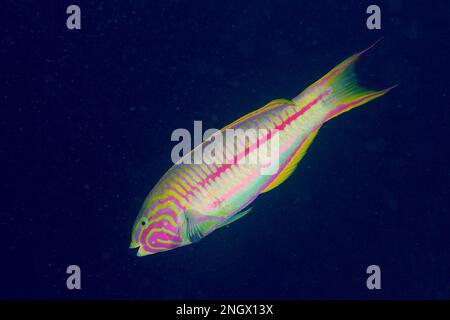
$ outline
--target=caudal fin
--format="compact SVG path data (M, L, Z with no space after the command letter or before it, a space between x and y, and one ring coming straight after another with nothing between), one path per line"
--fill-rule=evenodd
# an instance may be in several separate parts
M310 86L307 90L312 90L319 89L324 91L328 90L330 99L326 99L327 103L330 107L330 110L325 119L326 121L354 108L366 103L383 95L396 86L393 86L383 90L378 91L374 91L364 88L358 84L354 69L355 62L366 52L382 39L380 39L368 48L361 52L351 56L342 62L334 68L323 77Z

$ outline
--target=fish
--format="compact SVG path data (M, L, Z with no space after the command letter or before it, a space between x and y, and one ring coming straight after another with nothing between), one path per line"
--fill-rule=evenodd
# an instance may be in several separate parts
M136 249L139 257L166 251L196 243L214 231L240 219L253 211L249 205L260 195L274 189L284 182L294 171L324 124L335 117L384 95L396 86L377 91L369 90L359 85L354 71L355 63L361 56L375 45L378 41L370 47L349 57L292 99L276 99L260 108L241 117L211 136L173 165L161 178L146 197L132 228L130 248ZM264 133L251 141L237 138L233 143L234 148L223 147L233 160L222 163L202 161L193 163L185 160L194 158L199 147L207 148L221 134L230 129L235 130L258 129ZM257 163L247 163L240 161L243 157L258 153L263 147L268 148L269 144L277 146L276 152L269 153L268 161ZM262 171L274 163L278 164L268 174Z

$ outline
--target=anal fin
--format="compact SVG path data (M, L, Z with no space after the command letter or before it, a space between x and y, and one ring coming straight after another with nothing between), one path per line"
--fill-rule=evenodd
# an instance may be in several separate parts
M278 175L262 192L267 192L275 188L285 181L294 171L301 160L312 143L318 132L320 128L318 128L309 135L291 159L286 166Z

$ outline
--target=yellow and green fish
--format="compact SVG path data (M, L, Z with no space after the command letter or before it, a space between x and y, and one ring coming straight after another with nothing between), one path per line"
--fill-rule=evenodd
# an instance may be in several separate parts
M257 152L275 136L270 134L258 137L256 143L250 144L245 141L238 141L233 156L234 161L225 163L177 163L167 171L147 196L133 227L130 248L139 248L137 255L143 256L169 250L194 243L221 227L239 219L249 212L248 206L260 195L278 186L292 174L324 123L341 114L381 96L388 92L392 87L379 91L370 91L358 85L353 71L355 62L371 47L348 58L291 100L283 99L274 100L261 108L244 116L222 129L266 129L277 133L278 152L273 156L278 164L277 170L271 174L261 174L261 165L249 164L238 162L241 158ZM211 143L211 138L203 142L203 147ZM194 149L188 156L192 156Z

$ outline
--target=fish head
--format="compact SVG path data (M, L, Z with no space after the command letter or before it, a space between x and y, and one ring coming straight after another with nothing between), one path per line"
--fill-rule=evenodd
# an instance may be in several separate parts
M138 216L137 217L132 230L130 248L140 248L137 252L137 256L144 256L170 250L188 244L183 240L182 233L182 218L183 210L179 208L173 203L166 201L155 200L150 197L144 203Z

